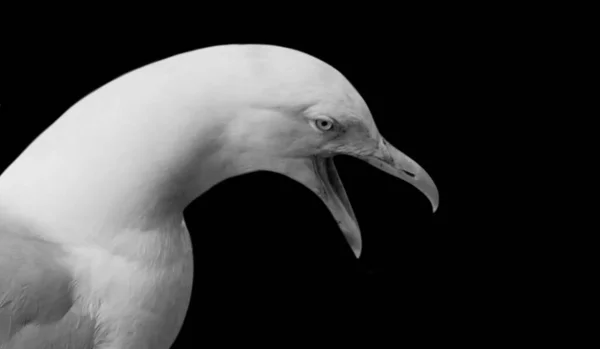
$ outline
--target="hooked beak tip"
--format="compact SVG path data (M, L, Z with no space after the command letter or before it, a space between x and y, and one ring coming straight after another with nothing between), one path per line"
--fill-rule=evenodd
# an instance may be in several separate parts
M429 175L423 170L424 175L422 179L418 179L415 184L412 184L424 193L429 200L432 207L433 214L435 213L439 206L439 193L437 188L435 184Z
M419 169L419 175L408 179L407 181L409 182L423 193L427 197L431 204L433 213L435 213L439 206L439 193L437 187L430 176L419 166L417 165Z
M429 174L418 164L412 159L401 152L383 139L380 143L378 151L374 154L364 159L372 165L394 176L402 179L415 187L427 197L432 206L433 214L437 211L439 204L439 194L436 186Z

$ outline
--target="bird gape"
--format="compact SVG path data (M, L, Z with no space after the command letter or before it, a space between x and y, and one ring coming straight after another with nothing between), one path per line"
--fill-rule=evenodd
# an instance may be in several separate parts
M193 262L190 238L183 219L183 209L193 200L224 179L259 170L278 172L298 181L318 195L330 211L356 256L360 256L362 246L359 226L333 161L334 154L351 155L415 186L430 199L434 211L438 205L438 190L429 176L417 163L382 139L364 99L340 72L314 57L292 49L267 45L222 45L184 53L134 70L104 85L75 104L37 138L0 176L0 348L169 348L180 329L191 298Z

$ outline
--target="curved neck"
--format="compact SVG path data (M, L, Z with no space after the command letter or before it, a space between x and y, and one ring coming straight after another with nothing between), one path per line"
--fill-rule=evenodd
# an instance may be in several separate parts
M206 79L198 79L195 74L211 77L204 72L182 68L191 57L184 55L159 62L128 74L104 86L81 100L38 137L0 177L0 204L57 231L70 231L84 227L88 230L105 230L122 228L151 229L169 217L180 217L184 208L195 198L210 187L229 176L226 161L219 152L224 143L223 134L227 119L236 113L236 105L214 107L222 97ZM198 105L196 98L198 94L209 97L204 104Z

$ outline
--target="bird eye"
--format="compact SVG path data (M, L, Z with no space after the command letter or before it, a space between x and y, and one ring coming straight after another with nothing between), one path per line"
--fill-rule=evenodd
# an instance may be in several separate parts
M316 125L318 129L322 131L326 131L330 130L333 126L333 124L331 121L323 119L319 119L317 120L316 121Z

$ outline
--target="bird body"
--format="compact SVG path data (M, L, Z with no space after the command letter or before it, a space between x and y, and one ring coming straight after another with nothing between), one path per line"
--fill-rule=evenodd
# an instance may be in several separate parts
M342 74L322 61L295 50L265 45L222 45L177 55L125 74L83 98L40 135L0 177L0 349L75 348L169 348L181 328L192 292L193 260L190 238L182 214L184 208L202 193L227 178L258 170L276 171L304 184L323 199L358 257L361 245L357 223L330 156L349 153L410 182L429 196L437 207L437 192L430 178L417 164L385 142L379 134L365 102ZM413 173L407 178L400 170Z
M3 224L0 251L0 276L2 296L2 311L0 319L0 337L2 348L49 348L53 345L62 348L168 348L175 338L183 322L191 294L193 271L193 262L189 237L187 230L180 220L180 225L164 226L162 231L131 234L131 241L114 242L122 251L116 248L110 250L96 246L92 243L78 244L58 243L31 229L17 228L17 224ZM156 251L156 253L142 255L143 251ZM11 220L2 215L3 223ZM137 251L139 256L132 256L131 251Z

